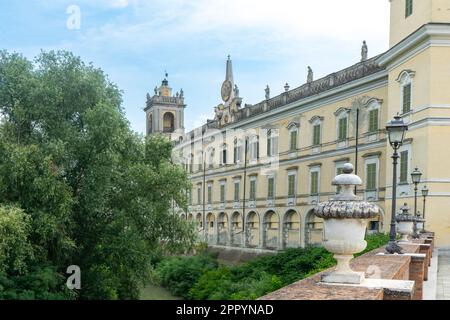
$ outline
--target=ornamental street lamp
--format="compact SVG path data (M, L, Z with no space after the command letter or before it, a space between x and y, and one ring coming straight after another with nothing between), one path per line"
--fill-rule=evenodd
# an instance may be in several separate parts
M414 195L415 193L414 200L414 214L415 218L418 218L417 213L417 202L418 184L420 183L422 174L417 167L416 167L414 171L411 174L412 181L414 184ZM413 238L418 240L419 236L417 232L417 222L415 219L414 224L414 229Z
M397 166L399 157L398 152L399 147L402 145L408 126L403 122L402 118L397 114L392 121L387 124L386 129L388 133L389 142L391 146L394 150L394 153L392 157L393 161L393 174L392 197L391 219L390 230L390 239L388 244L386 248L386 252L390 254L396 253L401 254L403 253L402 248L397 244L396 237L396 204L397 182Z
M423 215L422 217L424 221L423 222L423 227L422 232L425 232L425 213L426 203L426 199L429 193L429 188L428 190L427 186L424 186L422 190L423 202Z

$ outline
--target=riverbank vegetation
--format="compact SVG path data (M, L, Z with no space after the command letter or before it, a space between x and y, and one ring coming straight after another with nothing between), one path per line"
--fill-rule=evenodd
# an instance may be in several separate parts
M330 253L323 248L317 247L290 249L274 255L260 257L238 266L229 266L218 263L217 258L204 251L195 256L169 257L157 263L155 270L155 279L157 283L165 287L174 295L185 299L196 300L253 300L278 289L334 266L336 262ZM366 237L368 244L367 248L362 254L377 248L387 243L389 236L382 234L377 234Z

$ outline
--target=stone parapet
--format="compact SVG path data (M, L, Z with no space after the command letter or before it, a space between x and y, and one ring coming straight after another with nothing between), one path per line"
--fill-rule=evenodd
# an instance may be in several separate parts
M426 276L431 247L420 243L406 243L401 245L405 252L405 255L389 255L384 253L384 248L379 248L356 258L351 261L351 269L360 272L365 272L366 280L361 285L325 284L321 281L322 276L335 270L331 268L264 296L259 300L421 300L423 296L423 282Z

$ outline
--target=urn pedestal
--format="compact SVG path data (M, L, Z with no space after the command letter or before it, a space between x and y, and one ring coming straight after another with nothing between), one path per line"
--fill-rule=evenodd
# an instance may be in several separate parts
M379 213L379 207L375 204L364 201L355 195L353 191L355 186L362 184L362 180L356 175L352 174L354 167L350 164L345 164L343 170L343 174L339 175L333 179L332 185L340 186L340 193L330 200L325 202L319 203L315 210L315 215L324 220L324 235L325 233L324 247L330 252L334 254L334 257L337 261L337 266L333 272L322 275L321 281L325 283L360 284L364 281L364 272L354 272L350 267L350 262L354 254L363 251L368 243L364 240L367 226L369 219L375 218Z
M409 236L412 236L414 233L414 225L417 220L415 219L417 218L410 214L409 213L410 208L408 206L406 202L400 209L400 213L396 215L397 229L397 231L402 237L401 241L405 242L409 241Z
M324 226L325 236L324 247L329 251L334 253L334 257L337 261L337 265L335 271L329 274L324 274L321 279L323 282L338 283L345 283L360 284L364 279L364 273L351 270L350 266L350 262L354 254L362 251L367 247L367 243L364 239L367 224L369 220L357 219L329 219L324 221Z
M401 241L407 242L408 240L409 242L409 236L411 236L413 234L414 230L414 223L412 222L406 221L402 221L397 223L397 232L401 235L402 235Z

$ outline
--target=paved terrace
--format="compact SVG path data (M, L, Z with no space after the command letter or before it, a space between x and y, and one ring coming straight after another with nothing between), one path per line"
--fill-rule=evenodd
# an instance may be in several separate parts
M259 299L262 300L424 300L424 291L433 290L433 286L423 286L428 281L429 269L432 261L434 246L434 235L428 233L423 239L401 244L407 254L403 255L384 255L384 248L380 248L372 251L352 260L351 266L354 271L365 272L366 278L371 279L400 280L406 280L406 284L413 284L407 280L414 282L412 288L406 288L400 287L393 290L380 287L370 287L347 285L334 285L324 284L320 282L321 276L333 270L333 268L324 271L290 285ZM425 296L431 296L426 291ZM450 253L448 257L450 260Z
M438 254L439 255L437 275L437 300L450 300L450 249L439 249Z

